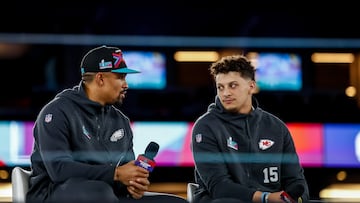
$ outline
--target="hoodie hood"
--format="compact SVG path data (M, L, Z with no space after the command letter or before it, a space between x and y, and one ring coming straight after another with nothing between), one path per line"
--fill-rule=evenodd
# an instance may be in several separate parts
M63 99L71 102L75 104L81 109L82 109L87 113L92 114L90 115L95 115L102 111L103 110L107 111L110 107L110 105L103 106L99 103L93 101L89 99L88 98L85 92L84 88L81 80L80 83L72 88L63 90L62 92L58 93L55 97L55 99Z
M249 116L250 116L255 112L253 111L248 114L231 113L226 110L221 103L219 97L217 96L215 96L215 102L210 104L208 107L208 112L223 120L230 121L235 121L239 119L244 119ZM256 110L258 107L258 102L257 100L253 95L252 100L252 105Z

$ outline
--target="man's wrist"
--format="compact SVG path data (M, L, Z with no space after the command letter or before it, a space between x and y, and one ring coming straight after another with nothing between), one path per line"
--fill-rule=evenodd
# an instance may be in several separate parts
M268 203L268 197L270 193L268 192L262 192L261 197L261 203Z

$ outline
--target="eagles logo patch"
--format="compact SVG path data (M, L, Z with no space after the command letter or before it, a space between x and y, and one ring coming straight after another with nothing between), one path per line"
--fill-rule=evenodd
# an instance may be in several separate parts
M124 129L120 129L116 131L115 131L110 138L111 143L112 142L115 142L121 139L122 137L123 139L124 133Z

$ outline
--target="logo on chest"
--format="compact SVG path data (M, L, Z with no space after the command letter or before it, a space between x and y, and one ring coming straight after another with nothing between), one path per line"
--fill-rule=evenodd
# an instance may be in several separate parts
M232 137L229 137L227 140L227 146L233 149L238 150L238 143L232 140Z
M258 142L259 146L259 147L261 150L265 150L271 147L272 145L273 147L274 141L267 139L260 139L259 144Z
M111 135L110 140L111 142L115 142L119 140L124 137L124 129L120 129L116 131Z

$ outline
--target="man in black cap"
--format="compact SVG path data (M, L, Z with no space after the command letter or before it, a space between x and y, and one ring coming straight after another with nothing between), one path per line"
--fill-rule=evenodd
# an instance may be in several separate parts
M57 96L42 108L36 120L33 131L35 142L33 152L31 156L31 174L26 202L55 202L64 203L74 202L78 203L101 202L161 202L184 203L188 201L180 197L166 194L146 195L150 184L149 179L149 171L135 164L135 157L133 149L133 133L130 126L130 120L113 104L121 104L125 97L128 87L126 80L126 75L140 72L127 67L121 50L115 47L100 46L89 51L83 58L81 64L81 72L82 78L79 84L70 89L66 89L56 95Z

